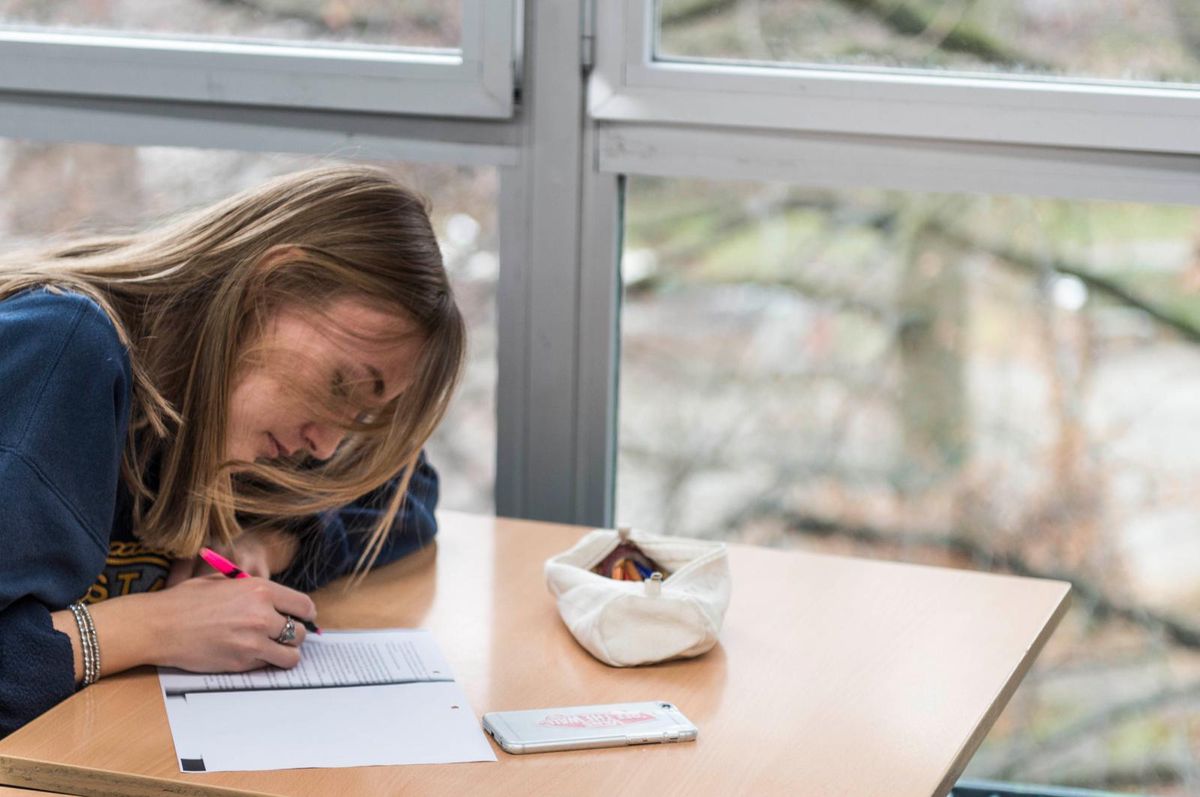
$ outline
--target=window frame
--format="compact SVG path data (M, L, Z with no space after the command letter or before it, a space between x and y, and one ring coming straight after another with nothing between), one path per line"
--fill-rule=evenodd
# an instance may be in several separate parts
M1023 195L1063 199L1122 201L1200 206L1200 156L1139 152L1113 152L1087 149L1043 148L972 142L945 142L825 133L803 133L638 123L606 123L599 133L597 169L610 174L717 180L758 180L832 189L879 188L918 192Z
M591 79L589 110L594 119L615 121L718 125L743 128L841 133L1200 154L1200 87L1107 82L1065 78L1023 79L1001 76L993 78L915 70L874 71L857 68L739 65L730 63L656 60L653 49L657 37L656 0L620 0L597 4L597 67Z
M520 0L462 0L462 42L455 50L328 45L320 42L285 42L98 32L0 25L0 90L26 92L363 112L485 118L511 118L514 108L514 86L521 19Z

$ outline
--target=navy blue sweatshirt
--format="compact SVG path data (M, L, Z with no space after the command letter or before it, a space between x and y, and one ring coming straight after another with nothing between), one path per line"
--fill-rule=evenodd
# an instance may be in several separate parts
M90 601L163 588L170 563L168 557L144 545L132 532L129 495L120 481L120 462L130 415L132 377L128 354L104 312L92 300L74 293L56 294L41 289L23 292L0 302L0 739L76 691L70 638L53 629L50 614L81 598ZM352 504L297 525L301 545L293 565L275 579L298 590L311 591L352 570L377 519L395 487L395 480ZM411 481L405 507L376 562L385 564L427 544L436 532L437 475L422 455Z

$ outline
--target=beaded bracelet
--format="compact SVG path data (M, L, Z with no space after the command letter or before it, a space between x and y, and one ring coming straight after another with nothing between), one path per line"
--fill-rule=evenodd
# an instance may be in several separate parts
M70 605L80 636L84 672L81 686L87 686L98 680L100 672L100 655L97 635L91 615L85 604L78 602Z

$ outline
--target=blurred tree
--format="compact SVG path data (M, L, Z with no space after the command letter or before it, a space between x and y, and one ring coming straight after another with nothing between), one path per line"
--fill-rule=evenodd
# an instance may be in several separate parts
M960 260L964 250L934 233L934 224L952 213L954 203L943 197L913 197L896 200L895 247L902 261L897 300L900 320L898 332L899 372L898 410L904 440L895 481L902 492L920 490L958 470L967 459L969 406L965 390L964 363L966 340L966 285Z
M1193 59L1200 61L1200 0L1169 0L1176 22L1178 35L1187 46Z
M22 199L8 205L7 231L14 237L38 236L76 232L83 224L93 232L117 232L135 225L144 206L137 151L131 148L84 144L68 147L52 142L14 142L4 183L6 192Z

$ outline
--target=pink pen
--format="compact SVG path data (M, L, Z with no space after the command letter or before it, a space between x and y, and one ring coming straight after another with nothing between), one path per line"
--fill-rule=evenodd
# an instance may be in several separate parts
M249 574L239 568L229 560L208 547L203 547L200 552L200 556L211 566L229 578L250 578ZM300 620L308 631L318 634L322 633L321 629L309 620Z
M251 576L239 568L226 558L209 548L205 547L200 550L200 556L211 566L225 575L230 578L247 578Z

